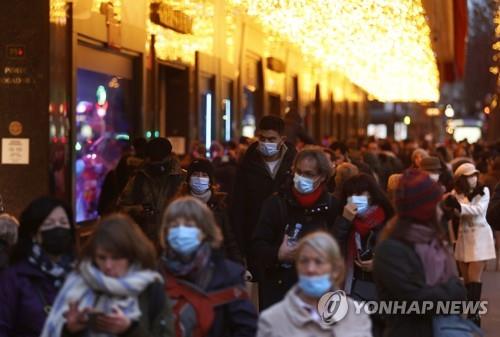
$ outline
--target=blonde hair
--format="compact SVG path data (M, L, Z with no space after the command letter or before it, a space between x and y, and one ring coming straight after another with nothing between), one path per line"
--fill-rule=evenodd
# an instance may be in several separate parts
M0 214L0 238L6 241L7 245L12 246L17 242L19 222L15 217L6 213L2 213L4 214Z
M161 229L161 237L164 237L172 222L181 217L189 221L193 221L205 236L205 241L210 243L213 248L219 248L223 239L221 231L216 224L216 222L213 214L206 204L195 198L190 196L185 196L175 200L169 205L164 214L163 217ZM160 241L165 245L164 239Z
M332 235L326 232L319 231L307 235L300 240L298 244L296 253L297 261L302 251L306 246L310 247L320 254L326 256L332 267L332 269L338 273L334 280L337 287L339 287L344 278L345 269L344 260L341 253L340 248L336 240L332 236Z

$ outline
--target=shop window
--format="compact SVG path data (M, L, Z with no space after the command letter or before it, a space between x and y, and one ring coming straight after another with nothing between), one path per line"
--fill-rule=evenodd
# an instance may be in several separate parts
M115 168L127 146L130 137L131 127L131 112L132 106L130 102L132 81L116 76L82 69L78 69L77 74L76 129L75 158L75 209L77 222L95 219L98 215L97 207L103 182L108 172Z

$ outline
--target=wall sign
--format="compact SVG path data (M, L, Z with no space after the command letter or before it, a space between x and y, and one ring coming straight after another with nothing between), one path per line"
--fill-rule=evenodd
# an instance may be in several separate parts
M29 164L29 138L2 138L2 164L10 164L25 165Z
M164 3L152 3L150 7L151 11L150 18L151 22L172 30L182 34L192 34L193 19L189 16L181 11L173 9L172 7Z

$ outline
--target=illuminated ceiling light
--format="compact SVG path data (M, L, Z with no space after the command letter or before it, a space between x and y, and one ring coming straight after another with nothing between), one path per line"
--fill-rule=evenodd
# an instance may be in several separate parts
M455 112L452 106L451 105L447 105L445 111L445 116L449 118L453 118L455 114Z
M50 22L55 24L58 25L66 25L67 16L66 15L66 0L50 0L49 19Z
M403 120L403 123L406 125L410 125L411 123L411 117L409 116L405 116Z
M431 45L430 31L421 0L401 0L397 1L363 0L336 1L324 0L273 1L265 0L229 0L229 5L256 19L266 34L271 34L275 42L279 40L290 43L298 47L304 55L305 59L310 58L328 69L341 72L354 83L365 89L370 95L381 101L415 101L424 102L439 100L439 75L434 52Z

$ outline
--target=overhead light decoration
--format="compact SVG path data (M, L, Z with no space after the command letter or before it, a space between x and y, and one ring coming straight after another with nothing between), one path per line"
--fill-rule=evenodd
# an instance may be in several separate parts
M57 25L62 25L62 26L66 25L67 16L66 15L66 0L50 0L49 19L50 22Z
M384 1L380 0L271 0L228 0L229 5L255 19L267 34L278 35L282 40L299 47L305 57L313 60L329 69L343 73L352 81L380 101L431 102L439 101L439 74L430 38L431 31L427 22L421 0Z

